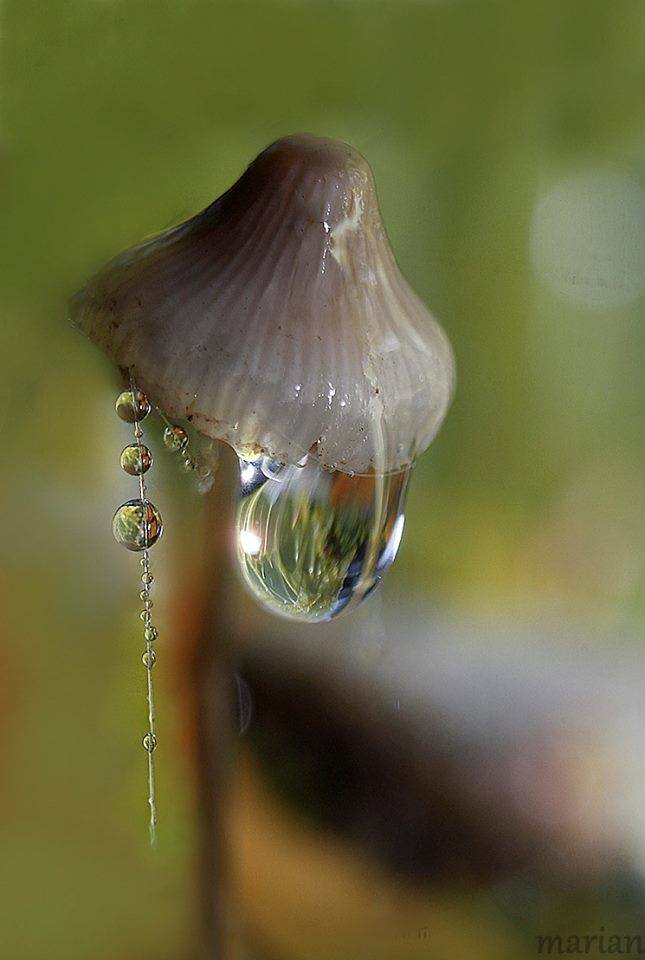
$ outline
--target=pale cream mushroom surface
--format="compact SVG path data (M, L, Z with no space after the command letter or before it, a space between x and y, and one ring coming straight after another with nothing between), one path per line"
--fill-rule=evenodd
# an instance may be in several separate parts
M229 442L242 455L263 454L285 464L296 464L309 454L324 468L350 474L387 473L407 467L431 443L448 409L454 386L454 359L447 336L398 269L382 223L372 173L365 159L346 143L301 134L278 140L262 152L228 191L195 217L123 253L106 266L73 300L73 321L122 368L131 370L137 384L170 418L186 418L201 433Z

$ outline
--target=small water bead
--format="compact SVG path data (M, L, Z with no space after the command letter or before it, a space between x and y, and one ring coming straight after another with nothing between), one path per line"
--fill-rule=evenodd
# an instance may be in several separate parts
M151 407L150 403L145 395L142 391L135 389L133 394L132 390L123 391L116 400L115 408L118 415L121 419L129 423L137 422L142 420L149 414Z
M152 455L148 447L142 444L133 444L125 447L121 453L120 462L122 469L131 476L138 476L146 473L152 465L153 461Z
M401 539L404 521L403 512L410 470L384 476L356 476L321 469L311 458L303 467L278 470L273 463L241 461L241 490L237 516L238 559L243 578L257 599L274 613L302 621L324 621L335 617L351 603L358 603L376 587L395 558Z
M199 480L197 484L197 490L201 495L205 495L209 493L212 488L214 484L215 478L211 475L212 476L207 476Z
M156 662L156 653L152 650L145 650L142 656L142 661L147 670L151 670L154 666Z
M181 427L176 425L166 427L163 436L163 441L168 450L172 452L180 452L184 450L188 444L189 440L188 433Z
M187 456L182 462L182 469L187 473L194 471L196 467L196 463L195 460Z
M144 748L148 753L152 753L156 749L157 745L157 738L155 734L151 732L147 732L144 737L142 741Z
M144 633L145 640L150 643L155 641L158 637L158 632L156 628L150 625L148 625L145 630Z
M133 551L141 551L155 544L163 532L163 525L161 516L156 508L149 500L133 499L120 506L116 511L113 518L113 534L118 543Z
M218 470L220 458L220 443L208 438L198 435L197 440L197 451L195 456L197 488L200 493L207 492L212 486L213 482L212 477ZM200 489L203 482L205 489Z
M144 584L148 585L152 584L154 580L154 576L151 573L147 572L142 575L141 580Z

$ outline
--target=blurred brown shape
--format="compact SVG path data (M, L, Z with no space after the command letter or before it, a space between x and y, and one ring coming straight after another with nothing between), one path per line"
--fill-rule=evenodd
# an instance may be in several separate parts
M465 910L451 892L412 886L394 878L358 846L344 841L328 831L319 831L285 807L267 787L255 763L246 759L237 774L231 825L232 844L235 851L233 887L244 916L245 938L254 951L251 955L264 960L325 960L342 956L358 960L406 960L434 957L476 957L480 960L503 960L518 957L517 948L505 930L492 919L487 923Z

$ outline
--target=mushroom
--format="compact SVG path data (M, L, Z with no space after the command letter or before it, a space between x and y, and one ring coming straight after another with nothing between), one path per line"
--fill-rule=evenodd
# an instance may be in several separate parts
M401 535L403 502L409 467L436 435L449 405L454 383L454 358L445 333L399 272L381 220L372 173L365 159L346 143L304 135L281 138L262 152L228 191L195 217L123 253L106 266L73 301L74 322L122 368L129 369L137 386L170 417L188 420L201 434L230 443L242 459L242 496L238 520L240 562L247 584L277 612L316 620L335 615L353 598L367 595L392 560Z

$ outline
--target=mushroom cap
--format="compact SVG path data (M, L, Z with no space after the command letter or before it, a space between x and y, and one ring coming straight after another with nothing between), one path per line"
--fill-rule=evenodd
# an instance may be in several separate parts
M364 157L345 143L302 134L278 140L262 152L227 192L196 216L114 258L72 301L73 321L122 368L131 368L138 386L172 418L186 418L203 434L229 442L239 452L263 453L286 463L297 463L310 452L325 467L350 473L387 472L407 466L432 441L449 407L454 381L454 361L448 338L399 271L382 224L372 173Z

